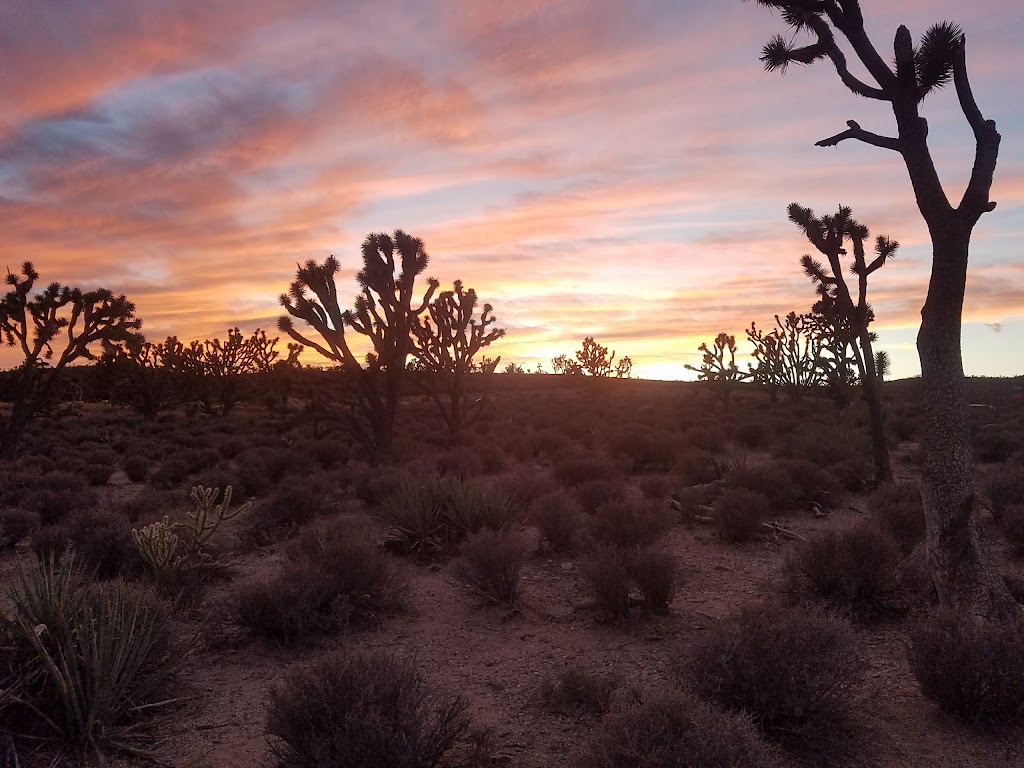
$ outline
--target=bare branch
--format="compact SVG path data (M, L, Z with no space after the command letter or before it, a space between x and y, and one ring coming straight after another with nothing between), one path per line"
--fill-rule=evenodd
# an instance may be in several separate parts
M855 139L871 145L895 151L900 151L898 139L877 134L865 130L855 121L847 120L848 130L819 141L814 144L820 147L836 146L842 141L848 139Z
M989 199L1001 136L996 129L995 121L984 118L972 92L967 72L965 52L966 44L964 39L955 55L953 67L953 76L955 87L962 110L972 129L976 142L975 158L971 177L960 203L961 210L969 202L977 215L994 210L997 204Z
M843 83L854 93L868 98L891 101L884 90L870 86L859 79L850 72L845 55L839 47L831 30L828 23L818 17L811 17L808 21L808 25L816 34L825 53L833 63Z

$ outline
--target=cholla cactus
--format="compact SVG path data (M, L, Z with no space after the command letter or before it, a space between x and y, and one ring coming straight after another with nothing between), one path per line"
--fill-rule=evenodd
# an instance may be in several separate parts
M132 537L142 556L157 573L180 572L210 562L211 558L205 547L224 521L232 519L250 508L252 503L248 502L234 509L230 506L233 490L230 485L225 489L222 500L218 503L220 489L195 486L190 493L195 508L187 514L185 522L171 522L168 517L139 529L132 529Z

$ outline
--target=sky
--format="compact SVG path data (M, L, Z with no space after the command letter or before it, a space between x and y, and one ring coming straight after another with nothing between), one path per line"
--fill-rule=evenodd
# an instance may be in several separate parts
M894 130L888 106L846 92L828 62L769 75L757 60L763 43L786 25L764 8L737 0L248 0L3 0L0 17L0 267L33 261L43 281L109 289L133 299L150 340L223 337L229 327L273 329L297 263L334 254L343 263L338 292L355 297L361 242L367 233L402 229L424 240L431 261L428 273L446 285L459 278L490 304L507 335L488 351L531 368L577 348L586 335L632 359L635 374L647 378L693 378L682 366L699 362L698 344L725 330L748 352L744 328L771 326L774 314L808 310L815 297L798 259L812 248L785 216L790 201L827 213L848 204L859 221L903 244L896 257L869 283L880 347L890 353L896 378L920 373L914 343L930 267L930 244L899 154L850 141L825 150L813 142L842 131L850 118L883 135ZM862 0L869 33L888 60L896 25L907 24L916 40L932 22L949 19L964 27L974 93L986 117L996 120L1003 139L992 197L999 206L981 219L973 238L963 332L965 371L970 375L1024 374L1024 98L1024 8L1018 0ZM951 201L958 201L970 172L974 143L951 86L928 96L923 105L934 155ZM0 367L18 362L4 349Z

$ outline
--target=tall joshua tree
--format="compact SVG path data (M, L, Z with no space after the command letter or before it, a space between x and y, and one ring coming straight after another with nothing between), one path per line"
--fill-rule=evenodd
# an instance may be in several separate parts
M451 291L442 291L428 306L425 315L416 318L412 327L414 339L412 354L418 364L417 368L425 375L422 379L430 396L437 406L453 439L457 437L461 429L478 415L484 403L483 397L471 413L466 407L466 382L474 367L473 359L479 351L505 335L505 329L491 327L496 321L491 304L484 304L479 316L475 316L478 304L476 292L472 289L465 290L461 281L456 280ZM490 361L488 373L492 373L501 358Z
M39 275L31 262L24 262L20 274L7 273L6 282L12 288L0 301L0 334L9 346L19 347L24 359L17 370L16 395L10 416L0 419L0 455L7 457L13 453L24 430L31 419L52 397L67 366L78 359L92 359L96 356L91 346L98 343L118 344L138 336L141 320L135 317L135 305L122 295L116 296L106 288L86 291L54 282L33 296ZM64 342L63 350L58 346L62 338Z
M922 496L927 522L927 550L935 585L942 604L980 616L1017 615L1020 610L1000 578L979 533L971 475L972 459L960 341L962 312L971 234L980 217L996 207L989 198L1000 141L995 122L984 117L973 95L967 71L965 34L954 23L942 22L929 27L917 47L905 25L896 29L893 65L888 64L867 35L859 0L757 0L758 4L778 11L793 33L809 33L812 43L799 47L781 34L771 38L760 56L767 71L784 71L791 63L806 65L828 58L844 86L859 96L889 103L896 121L896 137L870 132L851 119L846 130L816 142L826 148L851 139L900 154L906 166L920 212L928 226L933 248L932 269L917 342L928 411ZM974 137L974 164L966 189L957 205L948 200L928 146L928 125L920 110L925 96L951 82ZM837 43L836 32L845 38L870 77L867 83L851 72L844 52Z
M878 480L888 482L892 480L892 469L885 435L879 376L872 347L873 335L869 328L874 313L867 301L867 278L882 267L897 251L899 243L883 235L876 236L873 258L868 263L864 244L869 235L868 228L855 220L849 207L840 207L836 214L817 217L811 209L793 203L788 206L788 218L800 228L811 243L828 261L827 267L806 253L801 259L801 266L817 287L823 303L833 307L842 327L848 330L854 341L854 356L860 376L869 413L874 461ZM844 245L848 239L852 245L853 259L850 270L857 278L857 297L855 302L845 279L842 260L848 253Z
M354 309L341 309L335 278L341 264L331 255L321 265L311 259L297 269L296 279L278 300L290 316L279 318L279 328L300 344L314 349L328 359L340 364L344 373L353 377L355 388L349 422L357 438L379 456L390 452L401 387L412 342L412 332L416 316L424 312L439 283L431 278L422 301L414 299L415 279L426 270L429 260L422 241L397 229L392 237L382 232L368 235L362 246L363 269L355 276L361 290L356 298ZM368 338L372 348L362 366L355 356L345 332L347 327ZM322 341L313 340L296 329L291 317L302 320L318 333Z

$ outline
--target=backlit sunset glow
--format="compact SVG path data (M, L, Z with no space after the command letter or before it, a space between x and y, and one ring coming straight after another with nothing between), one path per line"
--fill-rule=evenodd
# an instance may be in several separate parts
M770 325L774 314L809 310L815 294L798 261L811 247L785 215L794 200L822 214L848 204L858 220L902 243L896 259L872 278L870 292L881 348L890 353L897 378L919 373L914 341L930 265L930 242L899 155L852 141L827 150L813 145L855 119L870 131L894 134L889 106L850 95L826 61L780 75L764 73L758 58L763 43L786 25L767 11L735 0L523 0L396 0L356 4L327 0L169 0L165 2L5 0L0 9L0 268L33 261L45 282L109 288L134 300L149 339L223 337L228 327L273 329L297 262L335 254L343 264L342 292L355 296L360 243L368 232L401 229L423 239L432 260L428 272L446 287L459 278L493 306L506 335L491 351L529 368L576 349L585 335L634 360L634 376L690 379L683 365L699 361L697 346L722 330L736 335L745 353L744 328ZM873 38L887 46L898 23L908 24L916 39L931 23L948 18L964 27L974 95L1003 135L992 197L999 204L975 229L964 317L964 364L968 375L1024 374L1024 102L1024 8L1018 0L863 0ZM974 144L951 86L925 98L933 151L950 199L958 201L971 169ZM0 368L18 363L4 348Z

